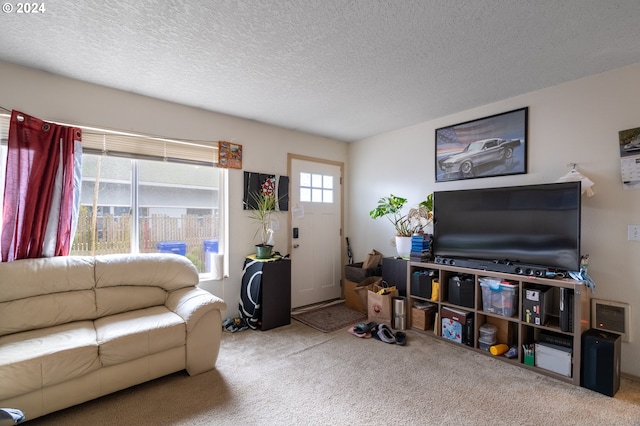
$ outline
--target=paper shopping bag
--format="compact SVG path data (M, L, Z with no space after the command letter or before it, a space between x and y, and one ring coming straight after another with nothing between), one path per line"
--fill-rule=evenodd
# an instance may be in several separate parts
M391 326L393 315L393 298L398 296L397 290L390 290L385 287L374 285L368 291L367 307L368 319L369 322L373 321L379 324L386 324ZM385 294L379 294L380 290L385 290Z

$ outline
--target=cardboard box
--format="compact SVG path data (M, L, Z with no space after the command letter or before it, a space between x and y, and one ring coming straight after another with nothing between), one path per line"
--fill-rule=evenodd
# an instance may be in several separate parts
M374 276L365 279L361 282L355 282L347 280L344 281L344 289L345 306L359 312L367 313L368 297L367 293L369 288L376 283L380 283L383 278Z
M421 309L412 307L411 312L411 327L420 330L433 330L434 324L434 320L436 309L436 305L432 305L432 306L425 309Z
M553 292L551 287L543 287L533 287L523 288L522 313L522 320L525 322L540 325L546 325L548 321L552 305L552 296Z
M344 266L345 279L356 283L360 283L366 278L373 276L382 276L382 270L381 266L374 267L370 268L362 268L363 262L348 264Z

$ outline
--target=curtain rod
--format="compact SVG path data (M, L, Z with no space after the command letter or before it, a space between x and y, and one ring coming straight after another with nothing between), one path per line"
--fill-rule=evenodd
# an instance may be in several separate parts
M217 144L218 140L212 141L202 140L174 139L157 136L142 134L131 133L88 126L60 122L52 120L44 120L60 125L80 128L84 132L95 135L109 135L107 134L143 138L165 142L175 143L189 145L201 146L204 144ZM5 111L7 114L0 114L5 116L10 117L13 110L0 106L0 110ZM217 148L217 146L210 146L213 148Z

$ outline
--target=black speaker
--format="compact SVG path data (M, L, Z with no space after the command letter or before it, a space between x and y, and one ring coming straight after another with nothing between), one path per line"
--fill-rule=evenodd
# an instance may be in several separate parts
M594 329L590 329L582 335L582 350L581 383L582 386L605 395L613 397L619 389L620 383L621 339L620 335Z

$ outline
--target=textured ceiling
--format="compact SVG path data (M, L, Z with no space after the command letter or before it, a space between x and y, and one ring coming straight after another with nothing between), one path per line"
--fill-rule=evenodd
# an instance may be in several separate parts
M0 14L0 59L72 78L179 103L347 141L356 140L597 73L640 62L640 0L267 0L207 1L149 0L121 2L55 0L42 2L47 10L37 14L17 14L14 4L14 11Z

